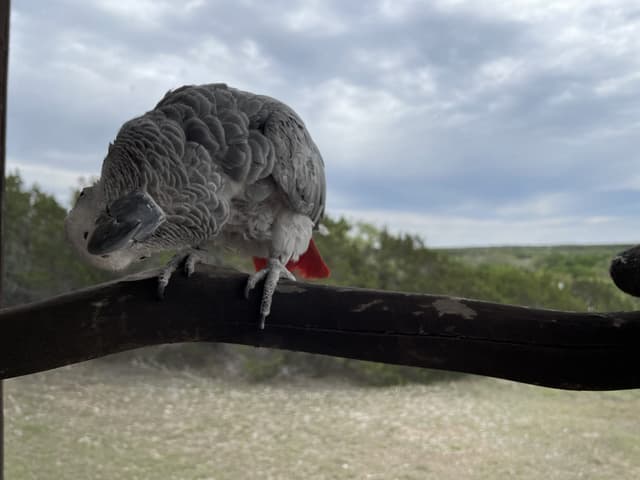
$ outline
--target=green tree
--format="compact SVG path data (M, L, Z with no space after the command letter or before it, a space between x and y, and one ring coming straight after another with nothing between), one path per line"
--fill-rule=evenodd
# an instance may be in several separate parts
M4 305L10 305L31 301L112 278L109 274L93 268L82 262L72 250L65 237L64 228L65 209L58 203L54 197L41 191L37 186L26 188L18 174L9 174L5 181L5 196L3 209L4 229Z

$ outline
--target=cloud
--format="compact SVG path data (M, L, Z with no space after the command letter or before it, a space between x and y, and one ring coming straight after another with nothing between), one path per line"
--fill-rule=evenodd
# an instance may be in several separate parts
M77 189L82 183L85 183L95 175L91 172L61 169L59 166L50 166L39 164L32 164L24 163L10 157L7 160L6 170L8 174L18 173L28 186L36 185L40 188L45 188L47 192L55 196L58 201L61 205L68 206L72 196L73 191Z
M514 245L548 245L605 244L609 243L626 244L638 243L640 236L634 225L634 218L607 216L554 216L542 218L524 218L515 221L497 218L486 219L462 216L418 214L388 210L335 210L333 213L355 222L360 221L371 223L380 228L386 228L395 233L417 234L426 240L427 245L434 247L501 246ZM608 233L612 229L618 233L614 240Z
M329 211L356 211L370 219L374 212L396 212L398 219L437 218L439 227L452 229L451 242L478 243L470 237L482 238L474 221L493 226L509 240L507 225L538 221L550 240L554 230L564 239L566 229L554 220L565 219L587 240L608 234L613 242L626 231L615 218L632 218L637 187L637 139L640 133L640 9L633 0L564 1L522 0L517 7L502 0L479 2L468 0L349 2L333 1L177 1L58 0L46 3L26 0L13 4L8 137L9 155L31 170L45 188L61 189L44 170L57 167L67 172L98 173L107 145L124 121L151 108L167 90L182 84L221 81L253 92L269 94L288 103L301 114L323 154L327 166ZM611 218L610 228L591 232L587 218ZM468 223L444 222L448 216Z
M205 3L204 0L174 1L152 0L138 0L135 2L124 2L120 0L97 0L94 5L100 11L118 18L120 22L127 22L132 28L139 29L148 29L155 30L164 28L177 17L180 18L188 18L197 13Z

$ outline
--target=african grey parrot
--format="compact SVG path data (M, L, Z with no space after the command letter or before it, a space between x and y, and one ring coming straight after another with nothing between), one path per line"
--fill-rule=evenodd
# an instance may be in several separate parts
M276 99L231 88L223 84L182 87L168 92L154 109L125 123L110 146L98 182L83 190L65 222L66 233L71 243L89 263L101 268L119 270L158 251L173 250L179 251L163 270L159 278L158 293L162 296L172 274L183 262L187 275L193 273L195 264L203 259L203 249L213 244L231 247L253 256L257 272L249 277L245 291L246 297L259 281L265 280L260 312L262 329L270 312L272 297L281 275L294 280L291 270L312 278L327 277L329 272L312 240L312 231L317 228L324 212L326 188L323 158L303 122L291 108Z

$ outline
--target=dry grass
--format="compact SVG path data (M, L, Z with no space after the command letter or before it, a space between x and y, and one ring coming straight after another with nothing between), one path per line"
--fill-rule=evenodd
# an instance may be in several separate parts
M538 478L553 479L593 478L640 479L640 391L594 393L557 391L490 379L472 378L454 383L390 388L366 388L326 381L298 380L262 385L203 378L194 374L169 372L139 365L121 370L98 362L6 381L6 479L271 479L450 479Z

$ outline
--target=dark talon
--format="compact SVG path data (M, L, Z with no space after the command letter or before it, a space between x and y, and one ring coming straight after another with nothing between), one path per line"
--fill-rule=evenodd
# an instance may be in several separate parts
M166 283L164 286L161 280L160 279L158 285L157 290L157 296L159 300L164 300L165 296Z

